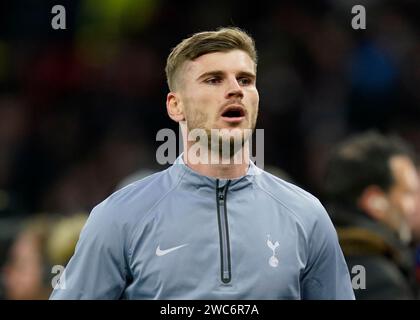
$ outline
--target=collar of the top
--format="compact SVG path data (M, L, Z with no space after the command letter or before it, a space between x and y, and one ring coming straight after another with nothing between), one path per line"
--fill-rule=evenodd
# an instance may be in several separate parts
M216 178L203 175L195 171L185 164L183 160L183 152L176 160L170 169L171 174L177 176L182 176L182 180L183 180L189 184L193 184L198 188L207 186L210 187L215 188L217 184L217 180L219 180L219 188L224 186L230 180L229 190L240 189L252 183L257 175L261 174L263 171L259 168L250 160L250 163L247 172L244 176L233 179L221 179Z

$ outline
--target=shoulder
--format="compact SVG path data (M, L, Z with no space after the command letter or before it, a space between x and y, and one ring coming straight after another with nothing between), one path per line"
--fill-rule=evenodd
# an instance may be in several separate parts
M147 213L173 190L179 181L176 177L170 175L168 169L163 171L158 172L140 180L134 182L115 192L96 206L92 211L89 220L100 220L101 223L131 224L140 220L147 215Z
M265 171L261 170L260 174L256 175L256 185L264 192L268 195L281 206L305 225L312 228L317 221L330 222L330 219L326 211L318 198L298 186L277 177Z

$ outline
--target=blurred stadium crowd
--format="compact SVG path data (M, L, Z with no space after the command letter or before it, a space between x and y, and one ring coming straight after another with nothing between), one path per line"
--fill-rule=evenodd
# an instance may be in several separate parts
M260 94L260 112L257 128L265 129L265 162L267 166L281 168L299 185L322 199L325 168L330 152L335 145L350 135L370 129L399 135L420 154L420 2L414 0L306 1L229 1L215 0L210 2L155 0L72 0L54 1L14 0L0 2L0 264L5 265L0 294L5 298L26 297L10 289L11 266L18 250L32 252L37 249L25 249L25 244L38 246L47 267L56 264L65 264L69 257L52 258L69 250L66 245L53 247L60 242L54 232L60 223L71 225L73 220L82 221L94 206L123 184L129 175L164 169L156 164L155 153L159 144L154 137L161 128L178 129L166 115L165 102L167 90L164 68L169 50L183 38L192 33L229 25L239 26L255 37L259 58L257 86ZM351 29L351 7L356 4L364 5L367 12L367 30ZM66 30L52 30L51 25L51 9L56 3L66 7ZM41 289L34 297L43 298L47 296ZM76 223L78 227L71 229L77 235L83 223ZM65 243L73 247L78 237ZM45 230L46 236L35 230Z

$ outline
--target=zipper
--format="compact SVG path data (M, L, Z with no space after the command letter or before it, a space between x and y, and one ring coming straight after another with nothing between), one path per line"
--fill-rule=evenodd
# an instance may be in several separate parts
M228 221L226 201L226 197L229 185L231 181L229 179L224 187L219 188L219 178L216 181L216 189L217 211L219 230L220 249L221 259L221 279L223 283L229 283L231 280L231 268L230 251L229 234Z

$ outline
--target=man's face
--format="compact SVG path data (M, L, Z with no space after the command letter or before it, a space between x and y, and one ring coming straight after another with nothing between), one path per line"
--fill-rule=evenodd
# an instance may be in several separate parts
M246 52L239 50L232 50L227 52L216 52L203 55L192 61L187 61L182 68L178 80L180 84L178 92L187 125L188 132L194 129L204 129L210 138L210 129L236 129L243 134L243 129L254 129L257 118L259 98L256 82L255 64Z
M390 204L390 210L400 213L405 220L409 220L412 215L415 214L416 208L416 203L419 190L419 179L417 175L416 169L412 161L407 156L396 156L391 159L390 164L395 183L390 189L388 193L388 197Z
M4 281L6 294L8 299L39 299L43 289L42 280L42 259L38 243L35 237L29 233L28 234L24 233L18 237L16 241L13 245L10 252L9 258L4 270Z

